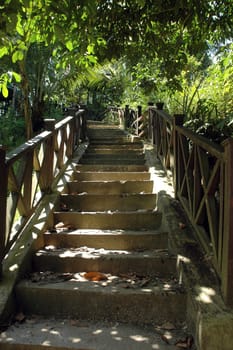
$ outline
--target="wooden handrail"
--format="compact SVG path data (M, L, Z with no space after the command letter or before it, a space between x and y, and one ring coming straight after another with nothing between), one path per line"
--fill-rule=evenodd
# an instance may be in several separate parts
M84 110L79 110L78 112L74 110L74 116L68 116L57 123L53 120L46 120L45 124L48 130L44 131L30 140L26 142L7 154L4 147L0 146L0 170L1 174L0 191L0 210L1 214L0 237L0 269L2 266L2 261L5 255L32 214L45 194L51 192L53 183L60 174L62 169L66 166L67 161L71 158L79 143L85 140L86 130L86 116ZM17 221L17 231L12 235L13 229Z
M213 263L221 281L221 287L226 304L233 306L233 252L232 248L233 244L233 186L232 182L233 174L233 139L229 139L220 145L215 143L200 135L198 135L183 126L182 115L170 116L166 113L153 107L149 107L149 121L150 139L155 145L157 150L156 154L166 170L172 174L176 199L179 200L188 216L190 221L196 232L196 236L206 253L211 255Z

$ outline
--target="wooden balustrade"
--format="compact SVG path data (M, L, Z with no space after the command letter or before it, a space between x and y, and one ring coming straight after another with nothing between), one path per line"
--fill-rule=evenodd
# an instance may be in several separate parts
M214 143L205 138L198 135L183 126L183 115L176 115L172 117L163 111L158 110L153 107L149 107L149 137L156 147L157 156L160 160L166 170L171 172L174 184L175 194L181 203L188 216L191 223L195 230L197 238L207 254L211 257L216 270L220 277L222 290L225 302L229 305L233 306L233 193L233 139L227 140L220 145Z
M0 235L0 266L5 255L17 237L23 227L32 214L39 202L45 194L51 191L52 184L73 154L81 140L85 140L86 134L86 119L84 110L79 110L75 116L69 116L57 123L53 120L46 120L45 123L47 130L36 136L8 154L2 146L0 148L0 170L1 174L0 187L0 210L1 214Z

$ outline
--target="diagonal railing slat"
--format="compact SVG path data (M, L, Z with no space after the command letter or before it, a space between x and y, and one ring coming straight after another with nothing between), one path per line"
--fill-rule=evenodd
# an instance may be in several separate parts
M3 258L34 211L43 196L51 191L53 182L60 173L74 153L80 142L85 139L86 131L85 110L79 110L75 116L69 116L57 123L53 120L46 120L47 130L43 132L7 154L4 147L0 146L0 169L1 173L0 192L0 210L1 214L0 233L0 261L1 267ZM17 222L17 232L14 231Z
M201 136L182 126L184 116L180 115L171 116L163 111L159 110L154 107L149 107L149 136L151 140L155 145L157 150L157 155L166 170L172 173L174 188L176 197L181 203L189 218L196 232L196 236L206 253L212 257L213 263L220 278L223 295L226 303L232 306L233 302L233 207L233 139L229 139L219 145ZM174 159L174 165L170 162L167 159Z

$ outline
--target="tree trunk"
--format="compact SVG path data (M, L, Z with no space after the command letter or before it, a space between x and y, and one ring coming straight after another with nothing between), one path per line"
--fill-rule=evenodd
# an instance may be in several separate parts
M21 77L21 85L23 96L23 108L25 121L26 129L26 134L27 140L31 139L33 136L32 122L31 115L31 108L29 100L29 84L27 75L26 68L25 60L21 60L23 61L19 61L19 65Z

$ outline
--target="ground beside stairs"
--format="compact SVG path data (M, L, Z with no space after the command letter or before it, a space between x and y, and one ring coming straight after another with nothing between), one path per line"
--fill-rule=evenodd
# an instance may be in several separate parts
M85 153L75 166L75 170L67 185L67 191L61 194L55 206L52 223L43 236L43 243L32 257L31 263L33 268L16 286L15 293L18 306L18 312L12 325L1 333L0 349L49 349L110 350L189 349L195 349L195 345L186 324L186 292L177 274L177 257L169 251L168 236L164 226L162 214L157 207L158 191L172 196L172 187L167 181L160 167L156 168L151 163L154 155L148 148L146 154L144 146L140 139L129 135L118 128L97 123L90 123L88 132L90 141Z

